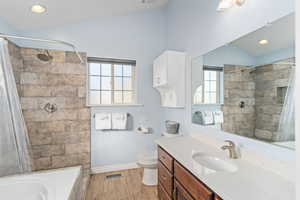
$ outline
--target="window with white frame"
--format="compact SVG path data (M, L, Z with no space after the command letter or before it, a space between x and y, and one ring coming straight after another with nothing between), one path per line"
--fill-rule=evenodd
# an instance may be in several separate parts
M196 91L194 97L194 104L220 104L221 102L221 89L222 85L220 80L223 72L218 68L209 67L205 67L203 71L203 86L199 86Z
M112 59L92 58L88 58L88 103L90 106L113 105L119 105L136 104L136 65L136 61L126 60Z

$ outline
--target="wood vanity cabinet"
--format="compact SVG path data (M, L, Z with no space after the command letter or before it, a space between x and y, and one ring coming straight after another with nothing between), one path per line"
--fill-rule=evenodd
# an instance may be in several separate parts
M174 185L173 198L175 200L194 200L194 198L186 191L188 190L185 190L183 186L175 179L174 181Z
M186 169L177 161L169 154L163 149L160 146L158 149L158 160L159 158L158 167L158 192L159 200L223 200L192 174Z
M216 195L214 200L222 200L220 197Z
M158 165L158 167L159 181L161 185L165 190L169 196L171 196L173 191L173 176L163 164L159 162Z

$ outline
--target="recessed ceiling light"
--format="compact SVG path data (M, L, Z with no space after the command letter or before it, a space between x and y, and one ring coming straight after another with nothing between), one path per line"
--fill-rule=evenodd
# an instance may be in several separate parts
M259 44L264 45L268 44L268 40L261 40L260 39Z
M219 7L218 5L217 11L221 12L226 10L234 6L235 5L242 6L245 2L247 0L220 0Z
M37 5L33 5L31 8L31 11L35 13L44 13L46 11L46 7L42 6L43 5L35 4Z
M230 8L234 5L232 0L221 0L217 9L217 11L221 12L226 10Z
M247 0L235 0L235 2L238 6L242 6L245 2Z

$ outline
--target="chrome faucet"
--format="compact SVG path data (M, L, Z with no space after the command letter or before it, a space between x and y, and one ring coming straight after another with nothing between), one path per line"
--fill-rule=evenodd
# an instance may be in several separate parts
M235 143L229 140L224 141L226 142L230 145L225 145L220 148L223 150L229 150L229 155L230 159L238 159L238 154L237 152L236 145L234 144Z

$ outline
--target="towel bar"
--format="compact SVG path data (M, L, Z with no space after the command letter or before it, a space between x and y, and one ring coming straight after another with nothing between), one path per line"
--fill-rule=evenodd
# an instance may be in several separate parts
M127 113L127 117L131 116L130 115L130 113ZM96 112L93 116L94 119L96 114L97 114Z

